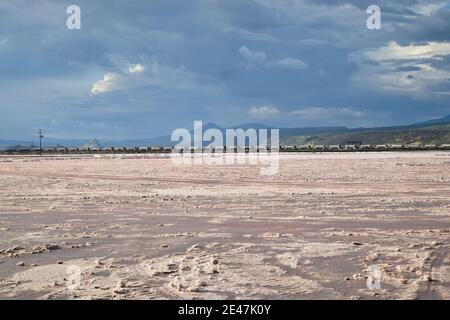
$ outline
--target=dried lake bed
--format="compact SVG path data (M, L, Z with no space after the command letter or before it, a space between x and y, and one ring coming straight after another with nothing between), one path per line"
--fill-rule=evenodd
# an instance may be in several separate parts
M164 156L141 155L54 156L50 157L0 156L0 299L450 299L450 152L357 152L351 153L306 153L280 154L279 174L261 177L258 165L181 165Z

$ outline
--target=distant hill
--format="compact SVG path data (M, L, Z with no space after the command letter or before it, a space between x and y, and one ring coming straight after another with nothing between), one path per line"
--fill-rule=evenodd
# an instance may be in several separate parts
M364 144L408 143L411 138L411 143L439 144L450 143L450 115L440 118L416 123L408 125L384 127L362 128L330 127L314 127L280 128L280 143L285 145L294 144L346 144L350 142L360 142ZM63 139L45 138L43 142L43 147L53 147L58 145L68 147L78 147L80 146L88 148L111 147L134 147L157 146L173 146L178 142L172 142L170 134L162 136L151 138L120 140L105 140L101 142L95 139L88 141L81 139ZM19 149L25 149L30 148L30 142L11 140L0 140L0 149L15 147ZM245 130L251 128L258 129L271 129L273 127L260 123L246 123L244 124L227 128L241 128ZM212 122L204 124L203 130L214 128L220 130L225 137L226 127L222 127Z
M119 146L127 147L136 146L134 147L155 146L173 146L177 144L177 141L171 141L171 135L167 135L158 137L147 139L121 140L123 141L105 141L101 143L107 147L121 147ZM269 129L273 127L258 123L247 123L234 128L240 128L246 130L250 128L261 129ZM203 131L210 129L216 129L222 132L225 138L226 128L220 126L212 122L203 125ZM191 134L193 133L193 130L190 130Z
M316 145L331 145L340 144L340 145L357 143L366 144L406 144L410 143L429 144L450 144L450 124L440 125L416 128L412 128L405 130L365 130L340 133L336 133L317 135L309 135L293 136L281 138L280 143L286 145L305 145L309 144Z
M412 125L413 126L427 126L445 124L450 124L450 115L447 115L447 116L440 118L417 123Z
M80 146L79 148L84 149L97 149L102 147L97 139L92 139L85 143Z
M15 145L10 145L3 148L4 150L17 151L30 150L34 147L30 145L13 144Z
M281 128L280 131L280 138L287 137L303 135L317 135L331 133L342 133L350 131L351 130L345 127L308 127L306 128Z

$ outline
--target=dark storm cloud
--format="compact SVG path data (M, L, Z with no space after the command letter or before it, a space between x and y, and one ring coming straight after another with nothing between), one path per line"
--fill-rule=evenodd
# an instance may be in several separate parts
M191 120L215 121L224 125L257 120L249 110L258 110L258 116L267 111L278 116L267 118L276 126L330 125L333 117L325 118L304 117L309 111L335 113L340 124L354 126L399 123L450 113L448 109L449 95L443 95L448 89L448 55L444 46L433 47L433 55L419 58L406 57L406 52L426 47L431 41L442 45L450 41L450 12L448 3L441 1L368 1L219 0L176 1L172 0L100 1L13 0L0 2L0 89L1 103L0 138L28 137L37 127L44 127L56 136L127 137L163 135L174 126L191 126ZM67 6L74 3L82 9L82 30L68 30L65 26ZM368 4L378 4L382 11L382 30L368 30L366 26ZM404 59L384 59L376 54L383 55L395 49L405 55ZM396 77L407 81L400 86L394 85ZM388 47L393 41L399 47Z

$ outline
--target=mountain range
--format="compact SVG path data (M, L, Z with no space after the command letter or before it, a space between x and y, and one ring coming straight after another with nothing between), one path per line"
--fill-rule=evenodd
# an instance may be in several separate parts
M361 128L333 127L314 127L280 128L280 143L283 145L324 144L325 145L334 144L360 143L365 144L414 143L437 144L446 144L450 143L450 115L440 118L407 125L383 127ZM172 146L178 142L172 142L170 134L162 136L152 138L109 141L108 140L100 141L93 139L88 141L84 139L64 139L44 138L43 145L46 147L74 147L87 146L91 145L97 147L133 147L156 146ZM249 123L233 127L222 127L214 123L208 123L203 126L203 131L212 128L218 129L225 136L226 129L240 128L246 130L250 128L258 129L273 129L273 127L260 123ZM16 140L0 140L0 149L11 148L17 149L35 147L37 147L29 142Z

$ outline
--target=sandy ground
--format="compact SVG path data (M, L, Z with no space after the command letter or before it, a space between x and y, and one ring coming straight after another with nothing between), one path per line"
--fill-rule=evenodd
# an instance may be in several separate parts
M268 299L450 299L450 152L407 153L283 154L280 161L280 174L273 176L260 176L258 166L179 165L159 156L0 157L0 299Z

